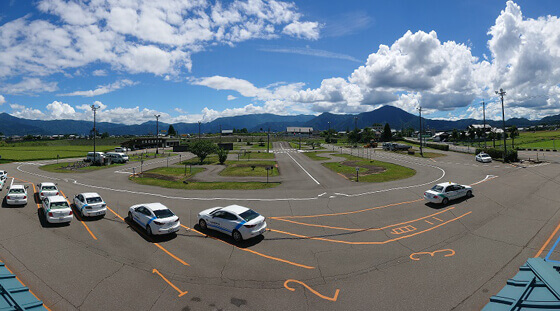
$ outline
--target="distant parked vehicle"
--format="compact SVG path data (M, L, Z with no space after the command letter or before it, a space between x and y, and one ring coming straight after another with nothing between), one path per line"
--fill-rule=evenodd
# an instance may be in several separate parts
M111 161L113 163L126 163L129 159L128 155L125 154L121 152L109 152L105 154L105 157Z
M475 156L475 160L480 162L487 163L492 162L492 160L491 156L485 153L482 152Z
M382 146L384 150L393 151L405 151L411 148L412 146L404 144L394 143L389 142L385 142Z
M74 204L77 210L80 212L81 216L96 216L105 215L107 209L106 204L99 194L95 193L80 193L74 197Z
M67 201L63 196L58 195L45 198L42 203L42 210L46 220L50 223L67 223L71 222L73 213L72 210Z
M130 149L125 147L116 147L115 150L115 152L126 152L130 151Z
M27 203L27 186L21 185L12 185L9 189L7 194L6 197L6 204L9 205L26 205Z
M106 158L104 153L102 152L88 152L87 156L86 157L86 162L103 163L105 158Z

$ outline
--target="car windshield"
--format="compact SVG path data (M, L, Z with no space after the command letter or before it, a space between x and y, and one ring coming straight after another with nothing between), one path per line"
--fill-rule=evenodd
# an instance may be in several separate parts
M53 209L64 209L69 207L67 202L51 202L50 208Z
M244 220L249 221L251 221L261 215L251 209L250 209L246 211L240 214L240 215Z
M173 212L172 212L168 209L165 209L161 210L157 210L153 211L157 218L166 218L170 217L175 216Z
M17 194L21 194L25 193L24 189L10 189L9 193Z
M443 190L443 186L437 185L434 186L430 189L437 192L442 192Z
M480 156L483 157L489 157L489 155L484 153L481 153Z
M47 190L45 191L55 191L58 189L54 186L43 186L42 189L43 191Z
M91 198L86 198L87 203L89 204L100 203L104 201L99 197L95 197Z

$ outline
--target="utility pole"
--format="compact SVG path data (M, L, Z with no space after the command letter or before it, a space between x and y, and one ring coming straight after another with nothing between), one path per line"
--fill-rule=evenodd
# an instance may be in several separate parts
M486 129L485 124L486 126L485 119L485 103L484 100L482 103L483 107L483 130L484 142L485 150L487 149L486 138Z
M96 112L100 107L93 104L91 106L92 111L93 109L94 118L93 135L94 133L93 142L93 153L94 151L93 159L94 165L97 157L96 156ZM100 158L99 160L101 160Z
M501 87L499 91L495 91L495 93L501 97L502 111L503 123L502 127L503 131L504 147L504 150L503 161L505 164L507 151L506 138L505 120L504 103L504 97L506 94L506 93Z
M358 117L356 116L354 117L355 123L355 130L357 130L357 123Z
M267 153L271 152L270 151L270 128L269 126L267 133Z
M422 118L421 114L422 110L422 107L419 106L417 109L419 112L419 135L420 149L420 153L423 158L422 140Z
M201 121L198 121L198 137L200 141L201 135Z
M158 148L159 146L159 119L160 115L154 115L154 116L156 119L156 156L159 152Z

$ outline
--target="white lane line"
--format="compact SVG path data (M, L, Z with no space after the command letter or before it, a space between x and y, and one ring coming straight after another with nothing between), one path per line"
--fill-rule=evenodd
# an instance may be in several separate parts
M472 186L485 182L485 181L493 179L498 177L499 176L491 175L487 175L484 179L474 183L469 186Z
M12 180L10 184L10 188L12 188L14 180L16 179L12 178Z
M301 164L297 162L293 156L289 153L285 153L305 172L315 183L316 181L316 184L320 185L320 183L304 168Z

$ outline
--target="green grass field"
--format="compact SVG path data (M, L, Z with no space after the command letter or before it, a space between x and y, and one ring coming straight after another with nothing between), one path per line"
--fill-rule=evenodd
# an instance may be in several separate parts
M58 163L40 166L39 169L50 172L59 173L74 173L78 172L81 173L109 168L113 168L124 165L122 164L114 164L103 166L88 166L82 167L75 169L67 169L65 168L73 164L73 162L65 162L63 163Z
M238 158L241 160L260 159L273 159L275 158L275 154L274 153L258 152L253 152L255 151L252 152L243 154L242 152L240 153Z
M155 152L151 152L147 153L143 153L139 154L129 155L129 161L137 161L153 159L155 158L156 154ZM165 152L167 153L161 153L157 154L157 158L161 158L165 159L167 157L172 157L178 155L175 153L169 153Z
M310 158L311 159L317 161L327 160L331 158L327 157L320 156L320 154L325 153L333 153L331 152L327 152L321 151L323 152L304 152L303 154Z
M87 153L93 150L93 147L89 146L72 145L60 146L57 145L43 146L22 145L24 146L18 146L12 147L0 146L0 155L2 160L15 161L28 161L41 160L56 159L58 155L61 159L63 158L86 157ZM115 150L114 149L118 145L96 145L96 151L106 152Z
M267 177L267 171L264 167L271 166L275 166L276 162L274 161L227 161L226 163L227 167L219 174L222 176L252 177ZM273 169L268 171L270 177L279 175L278 168ZM255 166L254 170L251 166Z
M415 175L416 171L412 169L402 166L385 162L377 161L371 161L361 158L345 154L338 155L339 156L343 157L350 161L357 161L355 165L351 166L343 164L339 162L323 163L324 166L337 173L353 176L348 178L351 180L356 180L356 165L359 169L359 173L364 174L367 170L363 166L371 166L371 165L385 168L386 170L382 172L374 174L359 176L359 182L385 182L407 178Z
M182 165L208 165L219 164L218 156L216 154L212 154L208 156L207 156L203 162L204 163L200 163L199 158L197 157L192 158L188 160L184 161L181 162Z
M152 173L165 176L170 176L180 178L189 178L205 170L205 168L197 167L192 168L181 166L173 166L169 167L163 167L152 169L145 173Z

